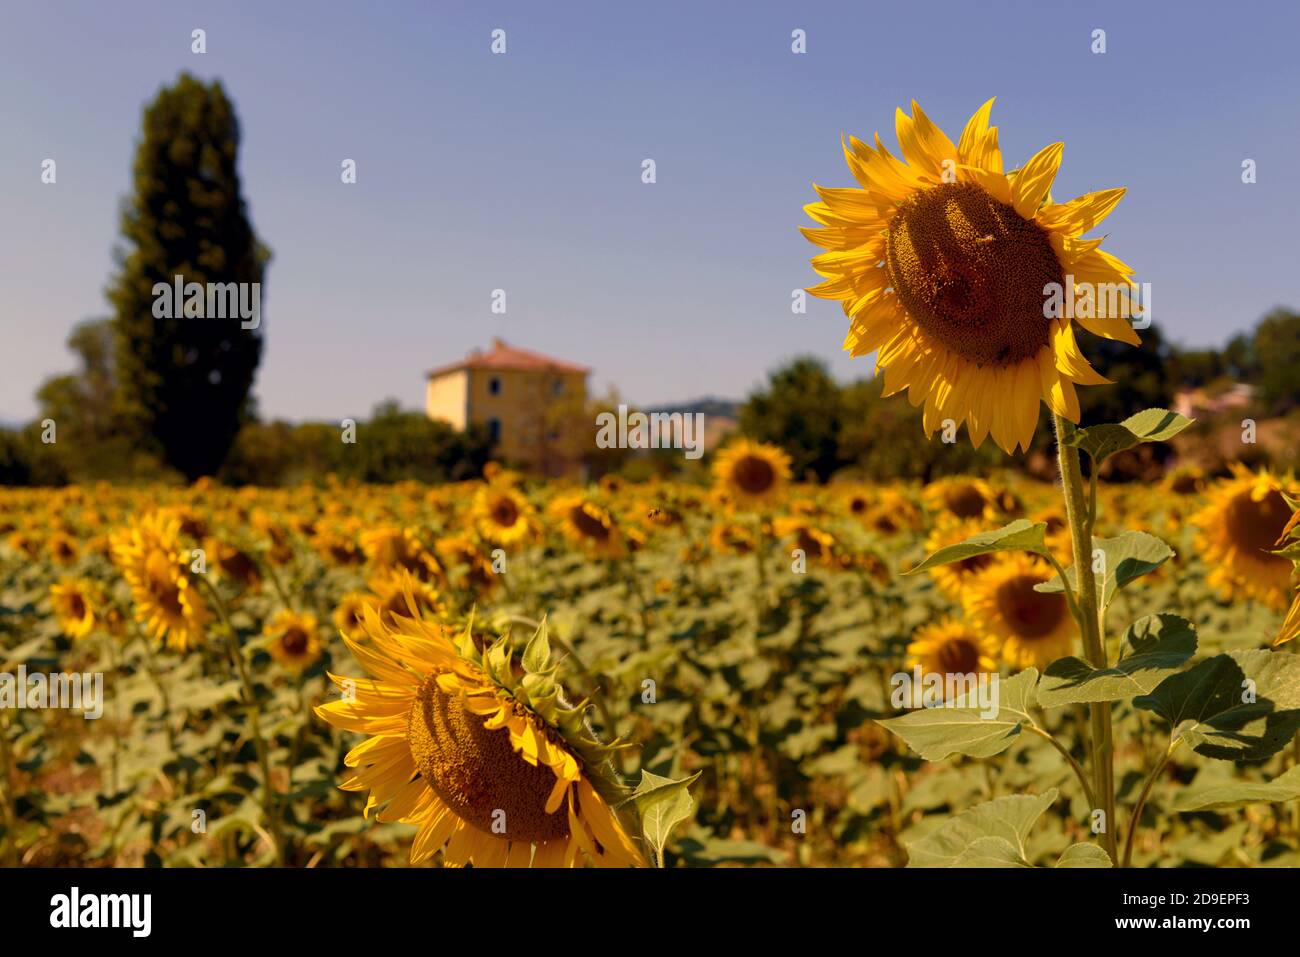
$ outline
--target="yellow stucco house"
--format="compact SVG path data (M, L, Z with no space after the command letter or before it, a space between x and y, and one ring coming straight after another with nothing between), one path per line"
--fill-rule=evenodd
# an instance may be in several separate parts
M547 476L573 477L581 474L583 454L594 441L594 426L587 420L587 368L509 345L495 338L489 350L474 350L461 361L428 371L426 389L426 411L429 418L446 421L461 431L474 422L485 425L496 444L494 455L508 464L517 465Z

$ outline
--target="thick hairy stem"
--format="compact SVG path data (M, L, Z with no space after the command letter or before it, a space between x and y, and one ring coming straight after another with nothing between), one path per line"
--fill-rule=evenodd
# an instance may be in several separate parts
M1073 564L1076 574L1075 604L1086 657L1093 668L1107 668L1107 657L1102 637L1093 564L1089 495L1085 491L1078 449L1066 444L1066 440L1073 434L1074 426L1059 415L1054 415L1058 444L1058 456L1067 515L1072 535ZM1118 864L1118 848L1115 833L1115 815L1111 705L1108 701L1090 704L1091 753L1095 798L1100 801L1104 817L1103 843L1112 860Z

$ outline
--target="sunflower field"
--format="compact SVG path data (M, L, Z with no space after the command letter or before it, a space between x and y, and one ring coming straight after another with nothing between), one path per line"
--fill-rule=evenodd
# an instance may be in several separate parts
M1069 559L1069 527L1056 487L1013 475L946 479L929 485L791 484L780 449L740 441L717 459L714 484L538 482L492 467L482 480L446 486L333 484L287 489L78 487L0 492L0 672L103 674L99 720L58 709L0 709L1 856L7 864L348 867L421 865L918 866L1014 859L1033 866L1106 866L1106 832L1133 866L1293 865L1300 861L1300 660L1277 640L1290 596L1290 559L1270 551L1294 523L1288 476L1241 471L1220 480L1178 471L1161 486L1101 486L1095 502L1096 541L1109 558L1101 587L1112 668L1091 669L1056 573ZM998 675L997 714L899 699L900 675L931 673ZM1115 827L1097 826L1102 805L1088 767L1089 704L1111 704ZM1138 515L1151 533L1122 532Z

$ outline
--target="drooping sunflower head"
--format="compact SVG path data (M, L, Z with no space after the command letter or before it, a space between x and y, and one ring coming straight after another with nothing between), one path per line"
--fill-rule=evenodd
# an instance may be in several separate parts
M479 532L488 541L503 545L510 545L531 540L538 530L533 506L522 492L511 483L498 481L481 486L476 493L472 509L472 515Z
M1038 592L1034 587L1055 577L1051 567L1044 561L1023 553L1000 553L990 564L971 579L964 590L963 602L970 626L978 633L995 639L1001 646L1001 658L1014 668L1043 667L1056 659L1070 654L1077 630L1063 593Z
M611 511L595 498L582 491L576 491L558 496L549 506L548 511L552 518L557 521L564 536L592 554L607 557L619 557L626 553L625 535Z
M282 666L293 672L300 673L309 667L321 656L321 645L317 618L311 614L301 614L285 609L276 613L263 625L263 634L268 640L267 648L272 658Z
M806 237L824 250L811 263L825 281L807 290L814 295L840 301L851 323L844 347L855 357L875 352L877 368L884 370L886 396L907 388L912 405L924 405L924 429L930 435L948 419L966 426L976 447L989 435L1005 452L1028 448L1036 428L1040 398L1056 413L1077 422L1080 413L1075 386L1107 382L1089 366L1076 341L1073 321L1099 336L1139 344L1129 319L1136 312L1127 295L1133 269L1100 248L1100 240L1082 239L1120 202L1124 189L1098 191L1058 205L1048 195L1062 157L1063 143L1047 146L1017 170L1004 174L997 127L989 126L991 99L973 115L956 145L912 102L912 117L899 109L894 120L903 158L895 158L875 136L875 148L851 136L843 151L858 188L815 188L821 200L804 208L819 227L802 229ZM1060 307L1082 291L1078 309Z
M713 468L716 489L731 503L742 508L754 508L772 503L780 496L790 477L790 456L777 446L739 438L718 453Z
M486 544L475 535L464 533L441 538L435 544L435 549L447 570L453 582L476 596L485 597L495 590L501 580L494 569L493 560L486 552Z
M1208 503L1190 521L1198 528L1197 549L1201 558L1211 569L1207 582L1228 597L1246 596L1279 610L1285 607L1290 593L1291 561L1274 553L1293 512L1283 492L1293 485L1292 476L1277 477L1266 469L1256 474L1239 465L1233 467L1233 476L1217 483L1208 490Z
M710 530L709 538L710 546L716 553L742 556L750 554L756 547L755 535L753 529L746 525L730 521L723 521L714 524Z
M51 602L55 616L65 634L75 640L86 638L95 628L103 603L102 589L96 583L86 579L63 579L50 587Z
M168 648L182 652L202 641L209 616L206 607L188 578L189 553L181 548L179 519L155 511L116 533L110 539L113 559L131 588L136 617L152 640L165 643Z
M612 805L620 793L608 764L609 749L587 727L581 706L571 708L559 687L544 624L518 654L508 634L491 643L476 640L468 627L457 635L440 623L416 617L413 600L409 616L398 616L391 628L370 608L363 622L368 642L343 639L370 678L330 677L344 694L343 699L317 708L317 714L335 727L370 735L344 758L357 772L340 786L346 790L368 792L365 814L377 808L380 822L402 821L418 827L410 861L417 864L441 850L444 865L543 867L578 866L588 860L599 866L640 866L645 860Z

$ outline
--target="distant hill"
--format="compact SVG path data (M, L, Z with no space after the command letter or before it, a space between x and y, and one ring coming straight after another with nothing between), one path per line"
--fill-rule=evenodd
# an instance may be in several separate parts
M690 401L664 406L645 406L645 411L702 413L708 418L721 418L735 421L738 417L738 413L741 402L709 396Z

